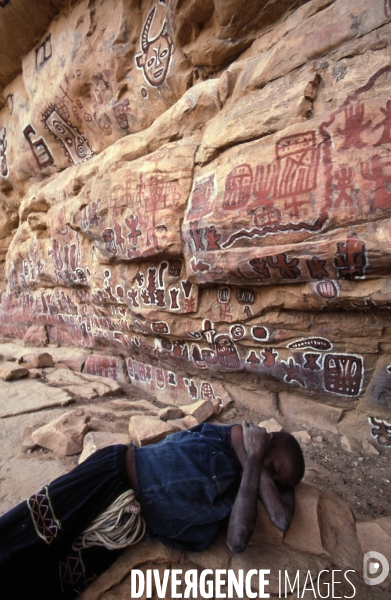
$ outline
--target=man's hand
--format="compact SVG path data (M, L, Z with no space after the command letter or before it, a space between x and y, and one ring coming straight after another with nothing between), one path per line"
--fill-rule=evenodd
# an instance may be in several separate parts
M243 438L244 444L248 457L253 456L257 457L261 459L263 457L269 446L272 438L272 434L267 432L265 428L256 426L250 421L243 421L242 425L243 433Z
M243 475L238 493L231 514L228 530L227 543L232 552L236 553L241 552L246 548L248 544L255 527L257 512L257 500L259 480L262 464L262 460L265 453L270 444L272 436L266 432L265 428L260 428L248 421L242 423L243 440L246 456L242 456L244 467ZM240 457L243 452L239 452Z

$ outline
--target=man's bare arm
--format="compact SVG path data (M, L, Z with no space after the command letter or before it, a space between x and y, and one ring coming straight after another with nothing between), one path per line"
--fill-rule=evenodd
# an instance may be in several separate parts
M243 422L243 439L247 455L240 487L232 510L228 528L227 542L231 552L238 553L245 550L253 533L255 527L257 512L257 501L259 489L259 482L263 457L270 442L271 437L264 428L259 428L251 423Z
M293 518L295 506L295 499L294 490L290 488L282 488L278 489L271 476L263 465L260 470L259 489L259 496L263 504L272 524L279 529L284 532L288 530Z

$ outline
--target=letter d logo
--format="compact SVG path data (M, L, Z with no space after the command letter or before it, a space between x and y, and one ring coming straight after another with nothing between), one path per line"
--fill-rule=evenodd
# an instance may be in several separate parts
M364 555L363 562L363 568L364 580L369 586L378 585L385 581L389 573L389 564L385 556L378 552L374 551L370 551ZM379 571L380 565L382 569L379 574L375 577L371 577L368 575L375 575Z

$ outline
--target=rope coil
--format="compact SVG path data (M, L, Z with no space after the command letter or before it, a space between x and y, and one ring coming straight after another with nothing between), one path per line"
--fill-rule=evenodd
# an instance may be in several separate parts
M96 517L90 524L75 540L72 546L73 550L77 551L94 546L104 546L109 549L121 549L135 544L141 540L145 533L146 529L145 522L140 511L140 505L135 498L135 494L133 490L129 490L122 494L103 512Z

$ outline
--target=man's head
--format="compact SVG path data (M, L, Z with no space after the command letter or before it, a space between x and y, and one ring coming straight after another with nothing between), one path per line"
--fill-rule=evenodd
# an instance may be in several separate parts
M286 488L294 488L300 481L304 474L305 466L303 454L299 444L295 438L291 434L282 431L280 432L273 432L271 441L263 460L263 464L276 484Z

